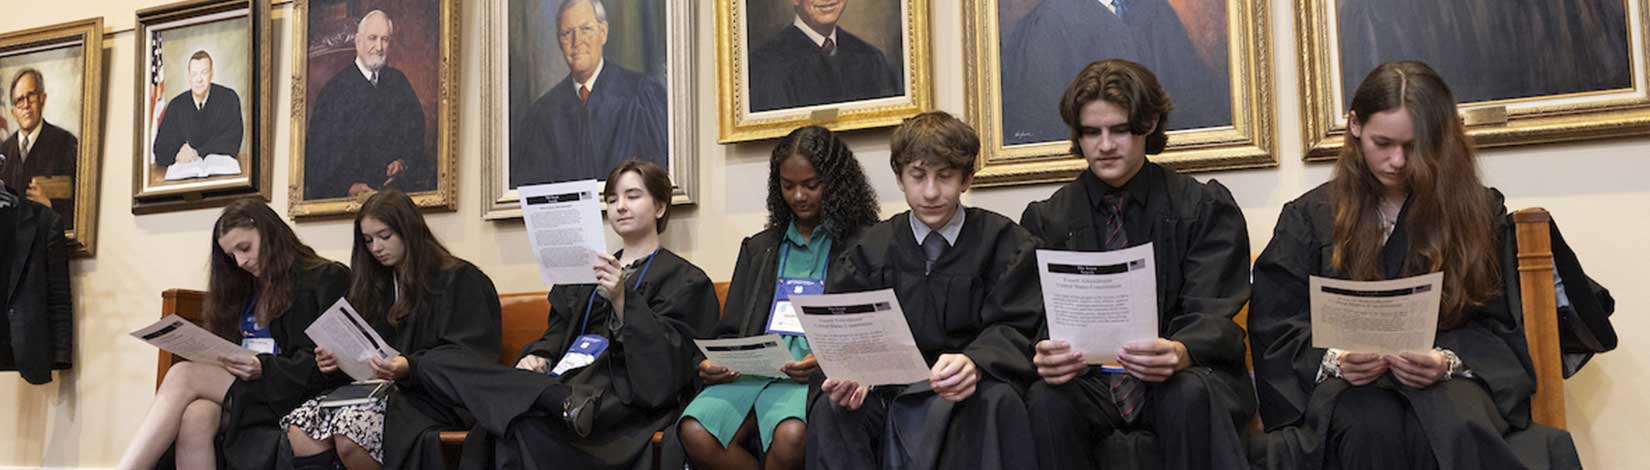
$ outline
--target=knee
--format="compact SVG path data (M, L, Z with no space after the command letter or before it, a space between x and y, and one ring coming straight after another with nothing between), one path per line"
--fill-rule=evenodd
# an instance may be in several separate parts
M308 455L302 450L313 449L321 449L315 452L323 451L332 447L332 443L331 439L318 440L313 438L301 428L295 425L287 427L287 433L288 439L295 451L299 456Z
M799 419L787 419L780 422L773 431L769 452L782 463L791 468L797 468L803 459L805 446L806 432L806 425Z
M216 433L223 409L218 405L206 400L195 400L186 406L180 418L180 423L178 439L181 445L210 441Z
M360 461L360 459L370 459L371 457L366 449L357 443L342 435L337 435L332 439L334 448L341 461L348 462Z
M201 373L201 365L188 361L175 363L168 369L160 387L157 391L157 395L173 395L192 389L197 375Z
M1191 410L1206 409L1209 403L1210 387L1206 377L1186 369L1175 373L1166 381L1155 386L1152 391L1153 398L1173 405L1173 407Z
M679 435L685 449L690 455L701 456L717 451L722 447L713 434L695 418L683 418L678 426Z
M1350 437L1354 439L1391 439L1402 434L1406 411L1401 397L1395 392L1372 387L1354 387L1347 390L1335 399L1329 425L1332 434Z

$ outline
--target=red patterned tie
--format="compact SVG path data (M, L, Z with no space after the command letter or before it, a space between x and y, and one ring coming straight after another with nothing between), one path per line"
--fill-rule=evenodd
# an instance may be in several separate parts
M578 94L582 104L587 104L590 91L588 87L583 85L579 85Z
M1132 424L1136 420L1145 400L1143 382L1128 373L1112 373L1106 375L1108 385L1121 417L1125 423ZM1105 232L1102 248L1107 252L1128 247L1128 237L1122 220L1123 208L1125 201L1121 193L1112 192L1102 196L1102 202L1105 209Z
M1122 221L1123 205L1125 201L1120 193L1109 193L1102 196L1102 202L1106 210L1105 217L1105 233L1102 246L1102 250L1109 251L1128 247L1128 237Z

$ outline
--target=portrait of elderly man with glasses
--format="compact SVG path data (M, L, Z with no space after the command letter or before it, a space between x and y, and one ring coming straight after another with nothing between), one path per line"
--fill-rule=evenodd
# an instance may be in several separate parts
M53 208L65 222L73 220L73 184L68 182L75 176L79 147L78 138L64 129L46 122L43 114L47 98L45 77L38 69L29 68L20 71L10 78L6 100L18 129L0 145L0 155L5 156L0 163L0 178L12 191L22 194L27 198Z

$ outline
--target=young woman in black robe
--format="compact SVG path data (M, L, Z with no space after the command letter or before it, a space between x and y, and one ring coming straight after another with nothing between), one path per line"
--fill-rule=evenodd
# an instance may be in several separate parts
M173 464L182 468L274 469L276 451L282 430L276 422L300 402L338 383L319 373L313 359L314 344L303 331L327 308L345 294L349 272L342 264L321 258L267 205L255 198L236 201L225 208L213 227L208 286L203 326L219 336L260 352L255 360L227 357L213 364L182 362L172 365L156 394L156 399L116 469L152 469L176 438Z
M960 197L971 182L980 145L976 133L964 123L943 112L929 112L908 119L893 133L891 162L910 210L865 229L858 241L831 262L825 290L830 293L857 292L892 288L898 297L917 346L931 368L931 380L900 386L870 388L852 381L827 377L809 414L807 457L809 469L909 468L914 469L999 469L1035 466L1036 454L1023 395L1026 386L1037 377L1031 361L1031 342L1042 320L1042 297L1036 274L1035 237L1010 219L983 209L962 207Z
M765 335L780 301L787 301L793 287L822 288L830 258L840 254L864 228L878 222L877 199L852 151L832 132L816 125L796 129L778 142L771 155L768 193L769 222L764 230L743 240L716 335L721 339ZM699 362L698 376L708 387L685 409L679 425L681 441L695 466L705 470L760 468L772 470L801 469L803 462L806 411L810 385L819 368L804 335L778 332L795 359L781 371L790 378L746 377L707 359ZM754 455L745 447L752 436L759 436ZM786 292L778 296L782 282Z
M400 355L389 360L371 359L375 378L394 381L396 387L388 396L364 404L323 408L313 398L282 419L294 450L293 466L298 469L331 469L341 462L348 469L444 469L438 431L467 429L469 420L461 411L431 396L411 375L427 357L451 350L491 358L498 355L501 332L500 304L497 292L489 277L470 263L452 255L431 232L413 201L405 193L392 189L376 193L365 202L355 220L349 302ZM324 373L343 376L332 353L318 348L315 362Z
M1517 284L1517 271L1503 267L1505 210L1500 192L1483 186L1478 176L1473 146L1457 116L1454 96L1436 72L1421 62L1392 62L1371 71L1353 96L1346 144L1330 181L1284 206L1272 239L1256 263L1249 325L1260 408L1267 430L1267 464L1273 468L1418 469L1524 468L1502 437L1530 425L1528 401L1535 384L1525 339L1506 289ZM1388 354L1313 348L1308 276L1371 281L1440 272L1444 275L1435 350Z
M639 469L651 466L651 436L670 425L694 391L698 351L692 339L712 334L720 310L712 283L702 270L660 245L659 236L665 229L672 192L667 171L651 163L630 159L609 173L604 191L611 227L624 240L624 248L614 255L602 254L593 266L597 284L554 286L549 294L548 327L543 337L529 345L514 369L497 365L491 355L480 357L453 350L430 356L413 372L420 387L473 413L477 428L471 431L463 462L465 468L546 469Z

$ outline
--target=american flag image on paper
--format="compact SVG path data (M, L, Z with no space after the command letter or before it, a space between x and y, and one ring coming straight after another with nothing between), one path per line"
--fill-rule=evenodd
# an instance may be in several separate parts
M151 112L148 142L153 142L155 132L157 132L165 112L162 42L160 31L151 31L150 44L151 59L150 76L151 92L149 98ZM155 162L155 155L150 154L149 163Z

